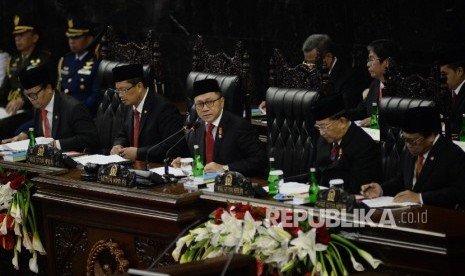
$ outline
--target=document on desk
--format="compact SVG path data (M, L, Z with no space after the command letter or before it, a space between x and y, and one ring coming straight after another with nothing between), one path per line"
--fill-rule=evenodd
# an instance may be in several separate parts
M2 119L12 116L12 114L9 114L6 110L5 108L1 107L0 108L0 119ZM21 110L16 111L15 115L16 114L19 114L25 111L21 109Z
M394 202L394 197L387 196L384 196L373 199L368 199L361 201L370 208L387 208L404 207L416 205L420 205L419 204L412 202Z
M20 141L14 142L13 142L0 145L0 151L24 151L28 149L29 143L29 139L28 139ZM53 138L37 137L36 139L36 143L39 144L47 144L53 141L54 140Z
M120 156L116 154L112 155L103 155L95 154L93 155L89 155L81 156L73 158L75 161L83 165L85 165L88 163L103 165L104 165L111 163L115 163L128 162L131 160L123 158Z
M168 167L168 173L173 175L176 177L184 177L185 175L181 169L172 167L170 167L172 166ZM153 172L154 172L160 175L164 175L165 173L165 168L163 167L156 167L158 168L153 168L149 170Z

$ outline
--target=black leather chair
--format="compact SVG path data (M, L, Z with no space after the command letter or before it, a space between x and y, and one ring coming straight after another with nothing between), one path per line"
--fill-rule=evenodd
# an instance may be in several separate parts
M270 87L266 92L268 129L267 146L268 156L275 158L277 168L282 169L286 178L295 176L308 174L314 160L314 148L316 137L316 131L313 126L314 120L311 111L311 106L317 98L318 94L316 91L312 91L301 89L297 89ZM301 180L300 178L294 180Z
M399 168L400 156L404 146L404 142L400 137L400 133L403 117L406 110L414 107L423 106L435 106L435 102L429 100L409 98L393 97L383 97L380 103L379 110L379 115L381 138L382 169L383 175L383 180L387 180L395 175Z

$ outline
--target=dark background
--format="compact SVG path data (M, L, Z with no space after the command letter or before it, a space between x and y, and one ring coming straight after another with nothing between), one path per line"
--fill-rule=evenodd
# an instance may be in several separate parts
M125 0L0 0L1 32L1 48L10 52L14 49L11 35L13 14L18 11L33 11L43 25L42 42L44 47L50 50L55 56L60 56L67 52L67 42L64 35L66 24L65 18L70 13L95 22L100 30L105 25L112 25L129 40L138 41L148 29L155 30L160 40L165 82L165 95L174 100L182 100L184 96L184 87L185 79L190 69L192 50L196 35L203 35L210 49L214 52L222 50L232 54L238 40L242 40L251 58L251 67L257 79L257 90L254 96L254 103L259 102L267 87L268 63L274 48L280 48L292 66L302 61L301 46L306 37L313 33L328 33L337 44L340 57L349 61L354 50L365 51L365 46L374 39L389 38L397 41L404 51L405 59L411 71L427 74L438 50L465 44L464 0L454 0L405 1L401 0L378 1L372 0L332 1L324 0ZM361 60L360 65L365 68L365 63Z

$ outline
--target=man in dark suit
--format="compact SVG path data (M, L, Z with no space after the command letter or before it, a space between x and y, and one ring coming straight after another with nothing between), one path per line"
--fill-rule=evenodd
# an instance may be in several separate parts
M363 101L355 108L349 110L349 115L352 120L361 120L360 126L370 126L370 120L373 108L371 104L376 103L379 107L379 103L382 97L382 89L384 88L385 76L384 76L386 69L389 65L389 58L396 62L400 62L401 56L400 49L396 43L387 39L380 39L372 42L367 46L368 54L367 65L368 71L373 80L370 85L368 94L364 101Z
M465 79L465 49L464 49L450 51L441 61L441 72L445 73L447 77L447 84L451 90L451 109L450 118L451 128L451 132L454 136L458 136L461 129L462 123L462 117L465 112L465 85L464 87Z
M14 25L13 34L17 51L11 57L7 62L6 75L3 85L0 88L0 106L5 108L6 112L12 116L0 120L0 130L1 128L0 139L13 136L16 128L23 123L31 119L33 115L32 107L29 101L23 97L23 88L18 77L19 72L38 66L50 63L50 53L44 50L39 49L38 44L40 36L37 22L33 14L19 14L14 16ZM22 109L25 112L17 112Z
M183 119L176 107L162 96L155 93L154 89L146 86L143 80L143 67L139 64L131 64L115 67L113 70L113 78L116 90L123 104L126 106L123 116L123 122L120 131L113 144L111 154L118 154L124 158L132 160L145 161L150 148L181 129L183 126ZM149 154L149 161L161 163L164 161L166 152L180 139L182 140L171 152L173 156L182 156L186 155L188 150L184 139L182 139L184 133L179 133L180 134L152 149Z
M83 151L86 149L91 151L98 149L98 140L96 136L97 130L89 113L86 107L73 98L55 92L53 88L53 82L47 69L43 66L39 66L22 72L19 76L24 91L24 95L31 102L35 109L34 119L35 131L36 136L53 137L55 147L64 151ZM27 133L22 132L19 135L1 142L10 142L28 139Z
M217 81L213 79L207 79L194 82L193 87L193 93L196 111L199 117L202 121L200 126L196 131L192 132L188 135L188 143L192 157L194 154L193 149L194 145L199 145L200 153L205 166L204 172L213 172L236 171L248 176L263 176L266 174L268 165L265 150L252 126L245 120L223 109L224 105L224 99L222 95ZM179 159L173 161L173 166L179 166Z
M323 64L323 69L327 74L328 72L332 87L329 93L334 94L341 93L343 96L345 104L348 108L355 108L362 100L362 93L368 84L366 80L365 76L361 76L358 72L354 70L341 59L337 57L334 43L328 35L324 34L313 34L308 37L303 44L302 49L304 57L304 64L308 66L311 70L315 65L317 56L321 57ZM260 104L259 108L263 110L267 107L264 101Z
M367 197L373 198L385 195L395 196L393 201L400 202L409 202L453 208L465 202L465 152L451 141L446 139L440 135L441 127L439 114L434 107L416 107L406 111L402 127L402 137L406 145L401 158L400 169L395 177L382 184L374 183L363 185L362 190Z
M74 17L69 17L67 22L68 26L66 33L70 50L71 51L59 60L58 71L59 79L58 86L61 91L75 98L87 106L92 115L95 115L96 113L100 98L99 93L99 88L97 78L97 73L99 61L93 51L89 51L88 47L93 43L94 37L91 23Z
M342 97L339 94L319 99L312 108L312 113L316 121L315 126L319 131L320 135L316 149L316 167L320 177L320 185L327 186L331 179L344 179L344 189L352 193L359 193L362 184L373 181L379 181L381 174L381 158L379 146L375 142L366 132L347 119L346 111Z

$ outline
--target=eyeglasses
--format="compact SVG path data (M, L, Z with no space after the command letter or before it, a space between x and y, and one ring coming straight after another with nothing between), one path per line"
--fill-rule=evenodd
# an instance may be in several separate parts
M204 108L204 106L207 106L209 108L213 107L215 102L221 99L222 97L217 98L219 99L202 102L199 102L195 103L195 105L196 109L200 110Z
M127 88L119 89L115 89L114 91L119 94L124 94L129 92L132 88L136 86L137 85L132 85L131 87Z
M26 94L24 90L23 94L31 101L39 99L38 98L39 93L45 89L45 87L41 87L37 92L33 93Z
M305 60L301 63L303 64L309 67L309 68L313 68L315 65L315 63L314 62L310 62L310 61Z
M367 59L367 63L372 63L376 60L380 60L380 58L370 57L368 58Z
M401 134L401 138L404 142L404 143L409 145L412 146L417 146L423 139L424 141L424 137L420 137L416 139L413 139L405 138L403 134Z
M314 127L319 131L327 132L332 124L334 123L334 121L329 124L323 126L317 125L315 123Z

